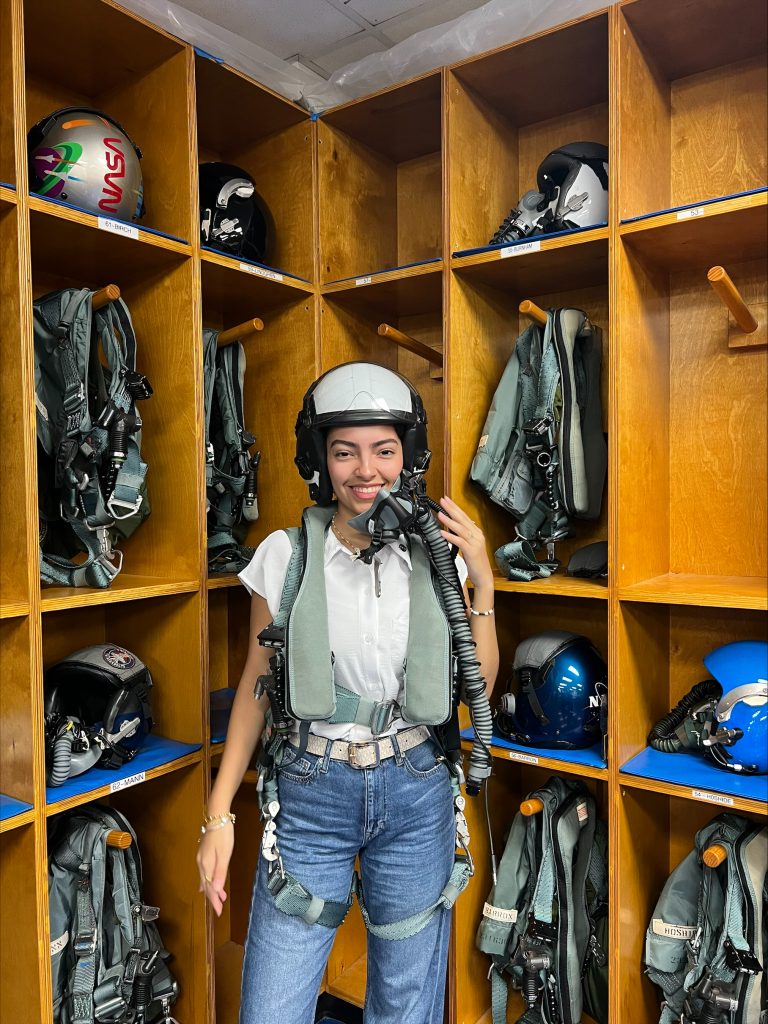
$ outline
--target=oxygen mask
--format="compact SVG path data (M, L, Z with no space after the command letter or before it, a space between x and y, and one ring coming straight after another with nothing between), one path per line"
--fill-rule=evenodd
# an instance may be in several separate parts
M419 521L429 510L439 508L426 494L423 478L431 459L431 452L426 449L420 462L412 471L404 469L389 489L381 488L369 509L350 519L348 525L357 531L371 536L371 545L361 553L361 558L369 563L378 551L387 543L398 540L406 534L417 530Z

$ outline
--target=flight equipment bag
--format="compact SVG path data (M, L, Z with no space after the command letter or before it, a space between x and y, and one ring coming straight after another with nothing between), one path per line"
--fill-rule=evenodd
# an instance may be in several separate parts
M607 1023L607 831L604 822L598 820L594 799L580 781L554 777L527 798L540 800L544 809L532 815L515 814L494 885L484 907L476 939L478 948L492 957L492 1024L506 1024L508 985L521 992L526 1010L521 1020L528 1024L578 1024L585 1008L601 1024Z
M142 897L142 867L135 834L127 820L112 808L93 805L55 817L49 838L49 898L54 1024L92 1024L96 1021L125 1024L164 1024L173 1020L169 1009L178 997L178 985L166 965L172 957L163 946L156 923L160 909L145 904ZM127 850L107 845L107 835L114 830L130 833L132 840Z
M244 395L245 353L240 341L218 347L218 331L205 329L203 333L206 464L206 481L208 512L208 564L210 573L235 573L241 571L251 559L255 549L244 545L246 531L245 522L258 520L257 485L257 470L262 455L258 450L252 457L249 450L255 443L255 437L246 430L244 422Z
M764 1024L768 1002L768 982L764 969L768 935L768 911L766 907L766 871L768 867L768 829L736 814L719 814L696 834L695 847L670 875L655 907L646 935L645 963L648 976L660 989L663 996L659 1024ZM727 856L718 867L707 867L703 859L704 852L713 845L722 847Z
M607 446L603 431L600 383L602 352L602 331L590 323L582 310L567 308L548 310L546 328L532 323L518 338L493 397L469 476L491 499L511 513L516 521L516 540L496 554L504 561L503 571L513 579L528 580L538 575L549 575L558 565L543 563L547 571L538 570L530 548L547 544L549 563L554 563L554 543L572 533L568 517L595 519L600 515L607 465Z
M40 522L40 570L43 583L106 588L122 568L122 554L113 547L119 538L129 536L150 512L144 483L148 467L141 457L141 420L136 403L151 396L152 389L146 377L136 371L136 339L128 307L120 298L94 311L92 290L68 288L45 295L34 302L34 354L38 463L38 491Z

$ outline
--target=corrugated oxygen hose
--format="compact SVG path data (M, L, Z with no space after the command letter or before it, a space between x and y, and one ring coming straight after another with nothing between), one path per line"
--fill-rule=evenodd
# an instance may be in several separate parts
M427 504L420 502L417 518L417 527L429 549L430 555L437 572L442 601L452 634L454 652L457 658L463 698L469 709L475 734L466 777L466 792L470 795L478 795L483 781L491 774L492 713L486 693L486 683L475 655L475 645L467 618L461 586L450 547L442 536L439 525L430 509L440 510L438 506L427 497Z
M70 726L61 730L55 738L53 747L51 768L48 777L48 784L53 787L60 786L69 778L72 758L72 748L74 737L74 732Z
M696 684L678 703L672 710L655 724L648 736L648 744L655 749L667 753L674 753L687 749L677 732L685 719L694 708L708 701L720 698L722 691L720 685L714 680L709 679Z

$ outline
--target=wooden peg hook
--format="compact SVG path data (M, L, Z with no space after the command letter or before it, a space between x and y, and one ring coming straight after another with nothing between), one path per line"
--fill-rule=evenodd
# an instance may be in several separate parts
M715 868L722 864L727 858L728 854L726 848L719 844L713 844L705 850L702 858L705 865L710 868Z
M530 798L521 802L520 807L520 813L527 817L532 816L543 811L544 806L542 801L537 798Z
M385 323L381 323L378 327L378 334L391 340L402 347L427 360L435 366L443 368L443 357L442 353L430 347L424 343Z
M102 308L109 302L118 300L121 296L120 288L114 284L110 284L92 293L92 309L97 310Z
M126 849L130 847L132 842L132 836L127 832L112 830L107 836L107 845L115 848Z
M520 313L542 326L545 326L547 322L547 313L530 300L524 300L520 302L518 309Z
M241 340L249 335L262 331L264 327L263 321L258 318L252 318L244 323L220 332L218 336L217 343L219 347Z
M765 346L768 342L768 320L765 303L761 305L759 318L754 315L725 269L721 266L712 266L707 274L707 278L713 289L726 306L738 327L738 331L730 326L728 344L732 348Z

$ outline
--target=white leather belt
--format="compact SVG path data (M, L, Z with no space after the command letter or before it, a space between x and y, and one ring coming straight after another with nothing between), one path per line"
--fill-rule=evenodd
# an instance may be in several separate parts
M306 750L315 755L324 756L330 743L330 758L334 760L345 761L353 768L360 769L375 767L383 760L394 756L395 752L392 740L389 736L376 741L363 742L333 741L314 734L309 734ZM430 738L429 730L424 725L397 731L397 744L400 751L404 752L417 746Z

